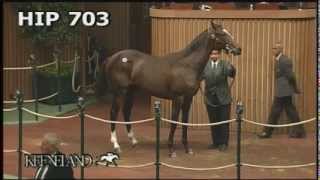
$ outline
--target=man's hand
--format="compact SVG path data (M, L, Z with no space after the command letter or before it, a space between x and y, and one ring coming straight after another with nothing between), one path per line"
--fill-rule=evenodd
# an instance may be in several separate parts
M205 96L204 89L203 91L202 84L200 83L199 89L202 95Z
M295 88L295 93L297 94L301 94L301 91L297 88Z
M228 64L227 67L227 72L229 77L234 78L236 75L236 71L235 67L231 64Z

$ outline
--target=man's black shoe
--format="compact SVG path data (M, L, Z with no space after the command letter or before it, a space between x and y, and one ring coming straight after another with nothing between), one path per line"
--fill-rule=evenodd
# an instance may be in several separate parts
M258 137L262 139L267 138L271 138L271 134L269 133L263 132L259 134L258 133Z
M208 147L208 149L217 149L219 146L215 144L210 144Z
M227 145L226 144L223 144L219 145L219 149L218 147L219 151L223 152L227 150Z
M304 129L305 128L298 127L294 129L291 129L291 131L289 131L289 138L304 138L306 137L306 133Z
M306 134L304 133L299 133L295 134L289 134L289 138L306 138Z

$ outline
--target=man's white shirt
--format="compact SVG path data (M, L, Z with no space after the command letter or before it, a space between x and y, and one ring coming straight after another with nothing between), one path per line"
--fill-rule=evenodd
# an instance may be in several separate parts
M282 55L282 53L279 53L278 56L274 57L276 58L276 60L280 61L279 60Z
M211 66L212 68L216 68L218 66L219 60L218 60L215 62L211 60Z

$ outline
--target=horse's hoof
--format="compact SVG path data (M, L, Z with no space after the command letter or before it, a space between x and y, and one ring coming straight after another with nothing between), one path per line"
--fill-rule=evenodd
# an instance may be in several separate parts
M119 148L114 148L114 152L117 152L115 153L120 154L121 153L121 149Z
M132 146L133 148L137 146L136 145L138 144L138 142L135 138L132 142Z
M190 155L194 155L194 153L192 149L190 147L187 151L186 149L186 153Z
M171 152L170 154L169 152L169 157L172 158L176 158L177 156L176 152Z
M137 143L134 144L133 145L132 143L131 148L135 148L137 145Z

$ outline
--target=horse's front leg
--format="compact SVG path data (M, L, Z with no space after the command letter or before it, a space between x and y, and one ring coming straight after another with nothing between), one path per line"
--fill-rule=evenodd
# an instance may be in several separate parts
M171 126L168 140L169 156L173 158L174 157L176 157L176 154L174 146L174 136L177 125L178 124L175 124L171 123ZM171 116L173 121L178 121L179 114L181 106L181 99L178 98L172 101L172 112Z
M116 95L114 95L112 99L112 104L110 113L111 119L111 121L117 121L117 118L120 107L119 105L119 101L120 97ZM120 153L121 153L120 145L119 144L117 139L116 130L116 125L115 123L111 123L111 143L113 143L113 147L115 152Z
M183 103L181 109L182 107L182 122L184 123L188 123L189 117L189 112L193 97L192 96L190 97L184 97ZM193 154L193 152L191 148L189 147L188 140L187 130L188 126L183 125L182 128L182 144L184 145L185 151L185 152L189 154Z

